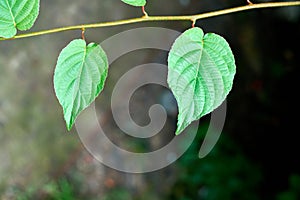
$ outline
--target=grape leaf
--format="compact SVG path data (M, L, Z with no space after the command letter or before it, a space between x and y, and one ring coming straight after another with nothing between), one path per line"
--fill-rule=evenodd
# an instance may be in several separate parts
M120 0L127 4L134 6L145 6L146 4L146 0Z
M179 110L176 134L180 134L192 121L197 120L201 117L211 112L223 102L232 88L233 81L236 70L235 62L233 54L228 44L224 38L216 34L212 33L204 34L202 29L195 27L186 31L176 39L169 53L168 62L168 83L177 101Z
M18 29L22 31L30 29L33 25L36 20L39 13L39 10L40 0L0 0L0 37L7 38L11 38L16 35Z
M68 131L72 128L75 120L81 111L91 104L103 89L105 81L107 77L108 69L108 59L103 49L98 44L92 43L86 45L85 41L81 39L76 39L66 46L61 52L59 56L54 74L54 89L59 102L63 108L64 116Z

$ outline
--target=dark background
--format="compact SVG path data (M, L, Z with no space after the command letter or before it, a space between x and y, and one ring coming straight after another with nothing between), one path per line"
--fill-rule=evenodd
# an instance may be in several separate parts
M228 108L225 125L220 139L211 153L203 159L198 158L198 151L209 122L209 116L202 118L199 127L189 127L198 130L197 138L187 152L177 161L168 167L158 171L145 174L126 174L106 167L96 161L83 147L74 128L70 134L66 131L61 109L54 95L52 80L57 57L61 49L73 39L82 37L80 31L72 31L24 39L0 42L0 199L144 199L176 199L180 200L201 199L270 199L289 200L300 199L300 168L298 136L298 78L300 63L299 39L300 31L300 7L264 9L248 11L201 20L195 24L207 32L214 32L225 37L229 43L236 58L237 72L232 90L227 99ZM32 31L71 25L123 19L142 15L140 9L128 6L117 0L64 1L41 1L40 15ZM130 53L122 57L110 66L110 75L104 92L96 101L97 109L106 116L105 125L114 142L137 151L146 151L152 148L150 141L132 140L120 135L120 130L116 127L109 108L111 92L114 84L122 74L136 65L156 61L165 64L167 53L154 50L144 50ZM193 14L237 6L245 5L247 1L225 0L149 0L146 8L149 15L176 15ZM148 85L140 88L132 98L131 111L142 124L148 124L147 112L150 105L158 102L165 95L174 100L167 89L157 86ZM182 32L192 25L188 22L158 22L128 25L107 28L87 30L86 35L87 40L100 43L107 38L117 33L134 28L152 26L170 28ZM177 114L169 116L164 135L160 133L158 145L167 143L174 132ZM176 103L171 101L170 106L176 109Z

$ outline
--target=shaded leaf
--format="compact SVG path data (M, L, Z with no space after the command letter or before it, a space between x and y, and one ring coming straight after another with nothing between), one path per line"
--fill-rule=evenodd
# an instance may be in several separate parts
M177 101L179 110L176 134L180 134L192 121L197 120L201 117L211 112L223 102L230 91L232 87L234 77L236 70L234 57L230 48L225 39L218 35L213 33L204 34L202 29L196 27L185 31L182 35L177 38L170 51L168 59L168 83Z
M107 77L108 69L108 62L107 57L103 49L97 44L91 43L87 46L85 40L78 39L74 40L63 49L60 54L57 63L54 75L54 86L56 95L63 109L64 115L68 131L72 128L75 120L81 111L91 104L103 89L105 81Z
M39 13L39 9L40 1L38 0L0 0L0 37L9 38L11 38L16 35L17 31L18 30L22 30L22 31L30 29L33 25L36 20Z

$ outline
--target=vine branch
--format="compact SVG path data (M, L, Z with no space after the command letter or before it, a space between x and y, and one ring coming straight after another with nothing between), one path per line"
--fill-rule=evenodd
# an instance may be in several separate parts
M103 22L91 24L87 24L71 26L64 27L45 30L40 31L17 35L12 38L0 38L0 41L32 37L36 36L49 34L72 30L83 30L91 28L109 27L129 24L145 22L162 21L192 21L194 24L197 20L201 19L218 16L243 11L254 9L266 8L279 7L296 6L300 6L300 1L292 1L290 2L280 2L258 3L252 3L247 5L215 11L193 15L171 16L151 16L147 15L146 17L144 16L138 18L134 18L122 20L107 22Z

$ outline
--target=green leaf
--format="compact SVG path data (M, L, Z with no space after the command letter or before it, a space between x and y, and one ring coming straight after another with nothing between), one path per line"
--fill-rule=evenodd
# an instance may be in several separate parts
M192 121L197 120L201 117L211 112L223 102L230 91L231 90L236 69L234 57L230 48L225 39L218 35L213 33L204 34L202 29L196 27L185 31L182 35L177 38L170 51L168 59L168 83L177 101L179 110L176 134L180 134Z
M146 4L146 0L120 0L127 4L134 6L145 6Z
M9 38L11 38L16 35L17 31L18 30L22 30L22 31L30 29L33 25L39 13L39 9L40 1L38 0L0 0L0 37Z
M81 111L91 104L103 89L105 81L107 77L108 69L108 59L103 49L97 44L91 43L87 46L85 40L77 39L68 44L61 52L59 56L54 74L54 87L56 95L63 109L64 115L68 131L72 128L75 120Z

